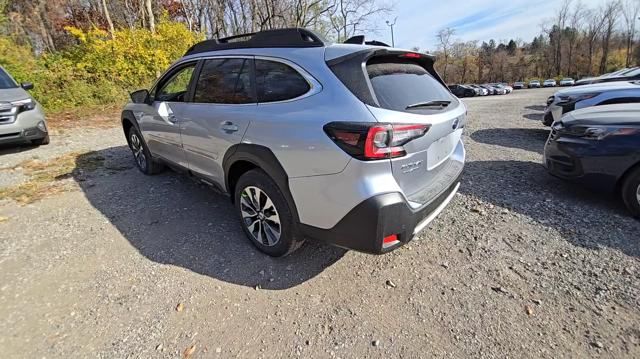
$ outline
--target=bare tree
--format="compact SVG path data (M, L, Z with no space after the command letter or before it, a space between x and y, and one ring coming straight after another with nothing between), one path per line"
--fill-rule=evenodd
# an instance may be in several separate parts
M370 31L375 31L376 29L372 22L373 19L382 15L387 14L392 10L391 6L372 0L332 0L328 17L336 37L337 41L343 41L359 32Z
M567 69L566 74L570 75L572 74L574 58L573 55L578 42L579 36L580 27L583 22L584 18L584 8L581 2L579 1L575 3L575 4L572 12L569 19L569 27L567 30L567 40L568 48Z
M622 4L622 11L625 22L626 38L626 68L631 66L633 44L636 30L636 21L640 14L640 0L628 0Z
M153 9L152 0L145 0L145 4L146 14L148 18L148 26L149 30L153 33L155 33L155 18L153 13Z
M611 37L615 28L617 17L620 7L620 3L617 1L611 1L606 4L602 10L603 25L602 40L602 55L599 70L600 73L604 73L606 71L610 47L610 43Z
M447 78L447 71L451 46L453 41L452 37L455 33L455 29L447 27L438 31L436 37L438 41L439 48L442 53L444 62L443 69L443 78L446 82Z
M101 0L102 9L106 20L108 24L109 32L111 36L111 38L115 38L115 31L113 23L111 19L111 18L108 7L107 8L106 0Z
M604 19L597 11L591 10L587 16L587 22L586 39L588 52L587 53L587 57L588 61L587 70L588 74L593 75L593 59L596 48L597 40L602 30L604 23Z

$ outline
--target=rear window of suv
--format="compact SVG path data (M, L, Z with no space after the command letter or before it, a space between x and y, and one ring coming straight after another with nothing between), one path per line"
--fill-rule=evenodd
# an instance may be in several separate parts
M409 62L384 62L370 61L366 67L375 95L381 107L392 110L399 111L406 111L407 107L419 103L434 101L449 101L453 103L457 101L451 94L448 89L432 76L428 72L425 68L415 63Z

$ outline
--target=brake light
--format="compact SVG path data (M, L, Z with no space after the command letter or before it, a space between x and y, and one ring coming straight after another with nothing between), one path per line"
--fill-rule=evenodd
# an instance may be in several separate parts
M339 147L352 156L361 160L370 160L387 159L405 156L406 152L403 146L409 142L426 134L431 125L417 124L380 124L337 122L333 122L324 126L324 129L327 134Z
M399 56L402 58L418 59L422 57L420 54L416 53L415 53L409 52L411 53L406 53Z

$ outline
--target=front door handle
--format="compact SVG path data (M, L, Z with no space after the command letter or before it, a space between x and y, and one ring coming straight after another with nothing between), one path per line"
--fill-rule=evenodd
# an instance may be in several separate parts
M239 127L236 125L229 121L226 121L221 124L221 129L226 132L235 132L239 130Z
M168 120L172 123L176 123L178 120L176 116L172 113L168 115Z

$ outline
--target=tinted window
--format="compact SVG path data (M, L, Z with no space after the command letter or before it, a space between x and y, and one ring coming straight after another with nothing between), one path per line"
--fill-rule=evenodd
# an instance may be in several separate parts
M423 102L438 101L456 101L443 85L428 73L426 69L419 65L414 63L404 62L381 62L367 64L367 70L376 96L381 107L388 109L399 111L405 111L407 106Z
M310 90L310 86L301 74L286 64L272 61L260 60L256 60L256 82L258 98L258 102L270 102L288 100L298 97L306 93Z
M2 69L0 67L0 89L5 89L14 88L18 87L14 80Z
M205 61L199 76L196 86L194 98L194 102L203 103L236 104L255 103L251 82L251 73L250 71L251 61L246 59L213 59Z
M170 76L169 79L162 84L155 97L155 101L180 102L184 102L195 67L195 62L182 68Z

